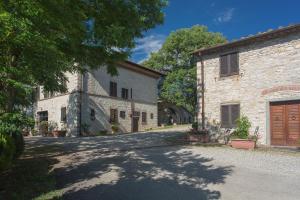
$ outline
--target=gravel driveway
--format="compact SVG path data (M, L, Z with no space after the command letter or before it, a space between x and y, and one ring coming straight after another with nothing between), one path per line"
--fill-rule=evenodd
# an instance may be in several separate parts
M225 147L200 147L179 145L175 146L170 146L165 143L166 138L181 135L184 128L165 131L158 131L115 136L87 138L35 138L27 139L28 146L32 147L48 145L54 145L64 149L54 157L59 161L53 167L57 175L58 188L64 190L64 199L76 199L83 200L87 199L124 200L145 200L156 199L171 200L182 199L186 200L203 199L262 199L266 200L271 199L300 199L300 152L293 153L277 151L250 151L236 150Z

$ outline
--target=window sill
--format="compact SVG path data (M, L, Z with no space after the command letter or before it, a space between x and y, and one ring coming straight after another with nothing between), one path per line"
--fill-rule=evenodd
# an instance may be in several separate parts
M231 74L233 75L223 76L219 76L218 79L219 81L223 80L232 79L239 79L240 75L241 74Z

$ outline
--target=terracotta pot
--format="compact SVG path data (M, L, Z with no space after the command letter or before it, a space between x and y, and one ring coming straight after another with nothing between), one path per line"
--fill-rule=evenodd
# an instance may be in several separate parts
M65 137L66 133L66 131L56 130L54 131L52 131L52 135L55 137Z
M231 147L239 149L254 149L256 146L256 142L254 140L244 139L232 139L230 144L231 146Z
M188 141L193 142L201 142L205 143L209 142L209 135L205 134L188 134L187 139Z

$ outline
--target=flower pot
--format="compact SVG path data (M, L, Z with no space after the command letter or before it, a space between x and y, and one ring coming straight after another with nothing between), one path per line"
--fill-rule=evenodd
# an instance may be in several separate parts
M231 146L231 147L239 149L254 149L256 146L256 142L254 140L244 139L232 139L230 144Z
M209 135L207 134L188 134L187 136L187 140L190 142L200 142L205 143L209 142Z
M65 137L66 133L66 131L56 130L54 131L52 131L52 135L55 137Z
M57 130L53 131L52 132L53 137L58 137L59 135L59 131Z

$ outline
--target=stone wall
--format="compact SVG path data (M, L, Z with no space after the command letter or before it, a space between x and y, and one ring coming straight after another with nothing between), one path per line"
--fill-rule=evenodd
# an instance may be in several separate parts
M217 126L220 122L220 108L221 104L240 103L240 111L242 115L246 115L250 120L252 124L252 131L254 131L255 127L259 125L259 132L261 135L259 142L263 144L270 144L269 117L269 101L300 99L300 34L294 34L285 37L254 44L236 49L231 49L225 52L218 54L209 55L204 57L205 95L205 110L206 124L209 126ZM235 51L239 51L239 75L221 78L219 74L220 67L218 55ZM199 61L197 64L198 88L200 92L201 68L201 64ZM201 121L201 99L198 95L198 120Z
M48 122L55 122L58 126L59 129L66 128L67 130L67 135L74 136L78 135L78 102L78 75L76 74L67 73L66 76L68 79L67 85L68 91L63 94L59 93L55 93L53 97L48 98L44 98L43 92L43 88L41 86L39 97L40 95L40 100L36 102L35 118L38 119L37 112L42 111L48 111ZM67 122L65 123L61 122L61 108L66 106L67 112Z
M143 125L141 115L139 121L139 130L144 130L149 128L153 128L157 126L157 79L152 77L141 74L121 67L117 67L118 71L118 76L111 76L106 73L106 68L102 68L98 70L91 71L82 76L78 74L73 74L67 73L66 75L68 79L67 86L68 90L65 94L55 93L53 97L48 98L44 98L43 93L43 87L40 91L40 99L37 103L35 114L40 111L48 111L48 121L57 122L59 130L66 125L69 135L75 136L79 134L79 129L80 123L90 125L90 131L95 133L104 130L111 131L111 124L109 123L110 115L110 109L117 109L121 132L131 132L131 116L132 104L136 111L147 112L147 123ZM109 97L109 91L110 81L117 82L118 97ZM61 122L61 107L67 107L67 123L65 124ZM126 100L121 98L121 88L127 88L129 93L128 94L129 99ZM95 110L96 116L96 120L91 120L90 115L91 108ZM125 119L120 118L120 111L125 111ZM133 92L132 99L130 94L131 88ZM81 120L80 117L80 100L81 104ZM150 118L151 113L153 113L153 119ZM81 93L78 91L84 91Z
M117 109L118 113L119 127L121 132L132 132L132 126L131 117L133 105L135 111L143 112L147 112L147 123L143 125L141 115L139 119L139 130L144 130L149 128L153 128L157 126L157 79L152 77L141 74L121 67L117 67L118 71L118 76L111 76L106 73L106 68L102 68L96 71L91 71L84 75L83 80L83 90L84 92L82 114L82 122L88 124L92 132L98 132L102 130L106 130L111 131L111 124L109 123L110 117L110 109ZM110 81L117 82L117 97L110 97L109 94ZM122 99L121 94L122 88L128 89L128 99ZM90 114L91 108L95 110L96 116L96 120L91 120ZM125 117L124 119L120 117L120 111L125 111ZM153 119L149 119L152 112L153 114ZM131 88L133 93L131 98Z
M129 90L128 93L130 99L130 91L132 88L133 94L133 99L137 101L141 101L151 103L157 103L157 93L158 95L157 86L157 79L149 76L145 75L126 69L122 67L117 67L118 72L118 76L111 76L105 72L107 68L103 67L98 70L94 70L89 72L85 74L83 82L83 90L89 94L93 94L105 96L109 96L110 81L117 82L117 93L118 97L121 97L121 91L123 87Z
M106 130L110 132L111 130L111 125L109 121L110 119L110 109L118 109L118 120L120 132L131 132L132 130L131 123L132 125L131 119L132 120L131 116L132 112L132 105L131 101L122 100L122 99L103 97L105 96L89 95L85 95L82 113L82 123L89 125L90 131L96 133L102 130ZM147 114L147 123L143 125L141 115L139 121L139 131L141 131L149 128L153 128L157 126L157 105L153 104L133 102L133 105L136 111L141 112L139 113L146 112ZM95 120L91 120L90 112L91 108L95 110ZM125 111L125 118L120 118L120 111ZM153 119L150 118L151 113L153 113Z

